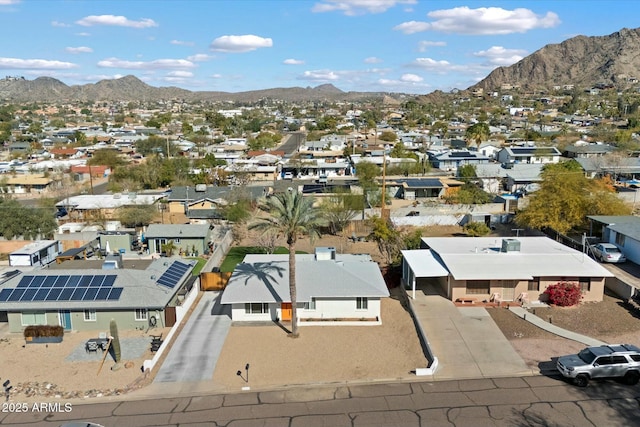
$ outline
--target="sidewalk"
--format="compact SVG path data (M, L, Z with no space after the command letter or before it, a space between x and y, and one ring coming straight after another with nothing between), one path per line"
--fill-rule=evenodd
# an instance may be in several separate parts
M559 336L578 342L582 343L588 346L598 346L607 344L608 343L592 338L570 331L561 328L543 320L537 316L520 307L510 306L509 310L518 316L525 320L542 329Z

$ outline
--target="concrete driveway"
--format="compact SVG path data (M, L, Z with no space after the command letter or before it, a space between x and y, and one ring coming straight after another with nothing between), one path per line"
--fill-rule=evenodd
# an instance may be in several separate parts
M434 379L488 378L510 376L532 375L532 371L519 356L485 309L481 307L457 307L450 301L434 292L423 290L416 292L416 298L413 302L416 315L427 337L432 352L439 359L439 366L434 375Z
M221 292L205 292L177 338L171 348L154 379L154 383L191 382L198 381L210 381L230 327L231 321L230 306L224 306L220 305Z

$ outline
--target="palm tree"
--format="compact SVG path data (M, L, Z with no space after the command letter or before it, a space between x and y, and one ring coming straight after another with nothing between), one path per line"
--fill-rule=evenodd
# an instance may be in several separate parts
M466 129L465 134L467 140L475 142L478 149L483 141L489 138L490 134L490 129L488 124L483 122L479 122L471 126Z
M307 235L312 239L319 236L319 226L324 223L320 209L313 209L313 199L304 198L302 193L291 191L274 195L259 205L260 210L266 212L270 216L260 218L254 223L249 225L249 229L256 229L275 233L286 238L289 252L289 287L292 310L292 323L290 337L298 337L297 324L297 316L296 271L296 258L295 247L299 236Z

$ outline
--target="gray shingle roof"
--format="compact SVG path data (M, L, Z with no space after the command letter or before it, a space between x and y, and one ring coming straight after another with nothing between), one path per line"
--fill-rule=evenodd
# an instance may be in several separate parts
M209 233L209 225L205 224L150 224L145 233L145 238L206 238Z

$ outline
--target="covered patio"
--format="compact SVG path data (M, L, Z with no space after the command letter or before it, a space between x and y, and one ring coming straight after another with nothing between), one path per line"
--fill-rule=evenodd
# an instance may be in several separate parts
M411 290L411 295L412 299L416 299L416 289L420 284L420 279L431 279L430 282L437 286L438 290L444 293L447 298L450 298L449 277L449 272L437 258L437 256L431 250L425 249L420 249L416 250L407 250L401 251L403 257L402 266L403 273L401 277L406 278L404 285L406 289Z

